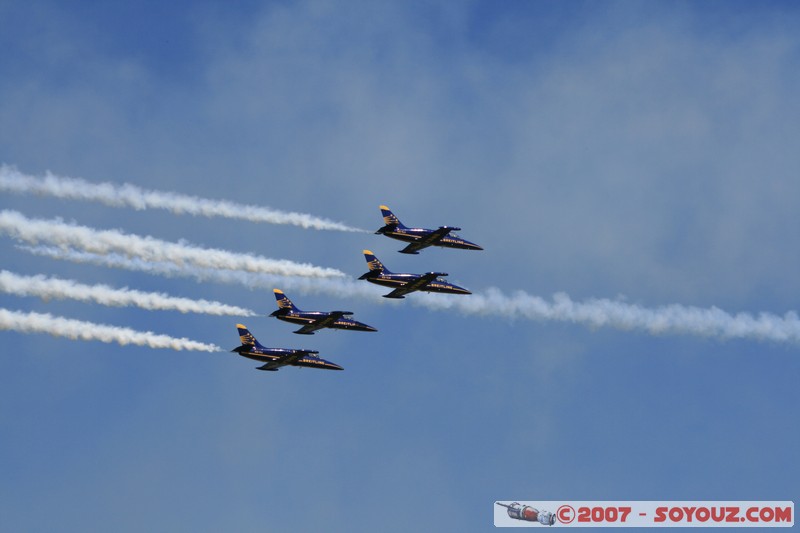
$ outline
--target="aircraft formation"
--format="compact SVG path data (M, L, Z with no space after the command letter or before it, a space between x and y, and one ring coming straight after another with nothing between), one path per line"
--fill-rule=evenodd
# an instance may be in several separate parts
M383 296L387 298L401 299L411 292L419 291L469 295L471 291L443 280L448 274L439 272L429 272L424 274L394 273L388 270L370 250L363 250L369 270L357 279L394 289ZM483 250L483 248L454 234L461 228L442 226L437 229L411 228L404 226L386 205L380 205L385 225L374 233L411 243L398 252L418 255L420 250L432 246L473 250ZM301 349L279 348L268 348L260 344L244 325L237 324L241 345L231 351L244 357L265 363L258 370L275 371L284 366L294 366L338 370L344 370L341 366L320 358L317 351ZM269 315L283 321L302 325L295 334L312 335L318 330L327 328L359 331L376 332L376 328L349 318L353 313L346 311L303 311L296 307L283 291L276 288L274 292L278 309Z

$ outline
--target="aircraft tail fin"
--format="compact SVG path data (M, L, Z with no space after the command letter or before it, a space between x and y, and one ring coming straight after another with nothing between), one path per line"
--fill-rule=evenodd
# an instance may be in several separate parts
M369 267L370 273L380 274L383 273L390 273L390 272L370 250L362 250Z
M237 324L237 328L240 338L242 345L250 347L263 348L263 347L249 331L246 326L241 324Z
M273 290L279 309L284 309L290 311L296 312L300 311L286 295L281 290L277 289L273 289Z
M400 221L386 205L381 205L380 208L386 226L391 226L399 228L407 228Z

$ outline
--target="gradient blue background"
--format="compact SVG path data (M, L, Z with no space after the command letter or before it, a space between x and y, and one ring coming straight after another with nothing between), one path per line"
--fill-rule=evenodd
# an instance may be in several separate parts
M0 206L43 218L59 216L81 224L337 268L356 276L367 270L360 250L371 248L393 271L450 271L452 281L477 291L492 287L547 296L562 290L574 298L618 298L650 307L674 303L749 312L797 310L800 285L800 32L800 9L792 2L196 2L0 2L0 160L30 174L59 174L307 212L373 231L382 225L377 205L388 203L405 223L424 226L458 225L485 253L430 249L417 256L396 254L401 244L382 237L110 208L94 204L2 194ZM412 305L289 293L303 309L349 309L380 333L326 332L298 337L289 325L259 316L245 321L263 344L312 348L347 369L339 373L292 369L266 375L235 354L176 352L3 332L0 394L0 529L12 531L481 531L491 529L494 500L799 500L800 346L745 340L728 341L429 311ZM1 238L2 268L221 301L271 313L272 293L34 258ZM147 330L235 347L237 318L186 315L0 295L0 305Z

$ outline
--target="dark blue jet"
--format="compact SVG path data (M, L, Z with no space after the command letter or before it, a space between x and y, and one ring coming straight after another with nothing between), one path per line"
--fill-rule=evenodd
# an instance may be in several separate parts
M278 310L269 315L290 323L303 324L305 325L293 333L311 335L317 330L322 328L345 329L374 332L376 329L363 323L344 317L354 314L348 311L316 312L306 312L298 309L286 295L280 289L273 289L277 302Z
M318 368L336 370L344 370L341 366L317 357L318 351L281 348L268 348L261 345L243 324L236 324L242 345L232 350L240 355L266 364L255 368L266 371L275 371L284 366L294 366Z
M448 276L446 273L431 272L424 274L403 274L393 273L386 269L383 265L371 251L363 250L364 254L370 270L358 278L362 280L366 280L372 283L389 287L396 287L393 291L383 296L387 298L403 298L407 294L414 291L436 292L456 294L472 294L468 290L442 280L439 276Z
M421 249L431 246L447 247L474 250L484 250L480 246L461 238L452 232L461 230L457 227L442 226L435 230L420 228L410 228L403 225L387 206L381 204L380 208L386 225L376 231L376 234L383 234L391 238L412 243L398 252L409 254L418 254Z

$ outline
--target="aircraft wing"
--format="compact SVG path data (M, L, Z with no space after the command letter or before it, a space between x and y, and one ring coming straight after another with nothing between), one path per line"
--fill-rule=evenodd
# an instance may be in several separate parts
M298 351L285 356L270 362L258 368L260 370L276 370L283 366L289 365L295 362L305 356L309 352Z
M438 277L439 273L432 273L434 272L425 274L414 280L409 282L402 286L395 289L391 292L385 295L386 298L402 298L407 294L411 292L422 290L429 284Z
M299 334L311 335L316 331L320 329L326 327L322 324L323 320L311 323L310 323L293 332Z
M330 327L332 324L345 315L351 313L340 311L333 311L323 318L314 322L310 323L295 331L296 334L312 334L316 331L323 328Z
M382 295L386 298L404 298L405 295L413 291L413 289L409 289L406 284L406 286L396 288L396 289L385 295Z
M420 250L435 244L441 240L445 236L451 232L454 228L445 227L441 227L438 229L433 231L424 237L410 244L400 251L400 253L413 254L417 254Z

